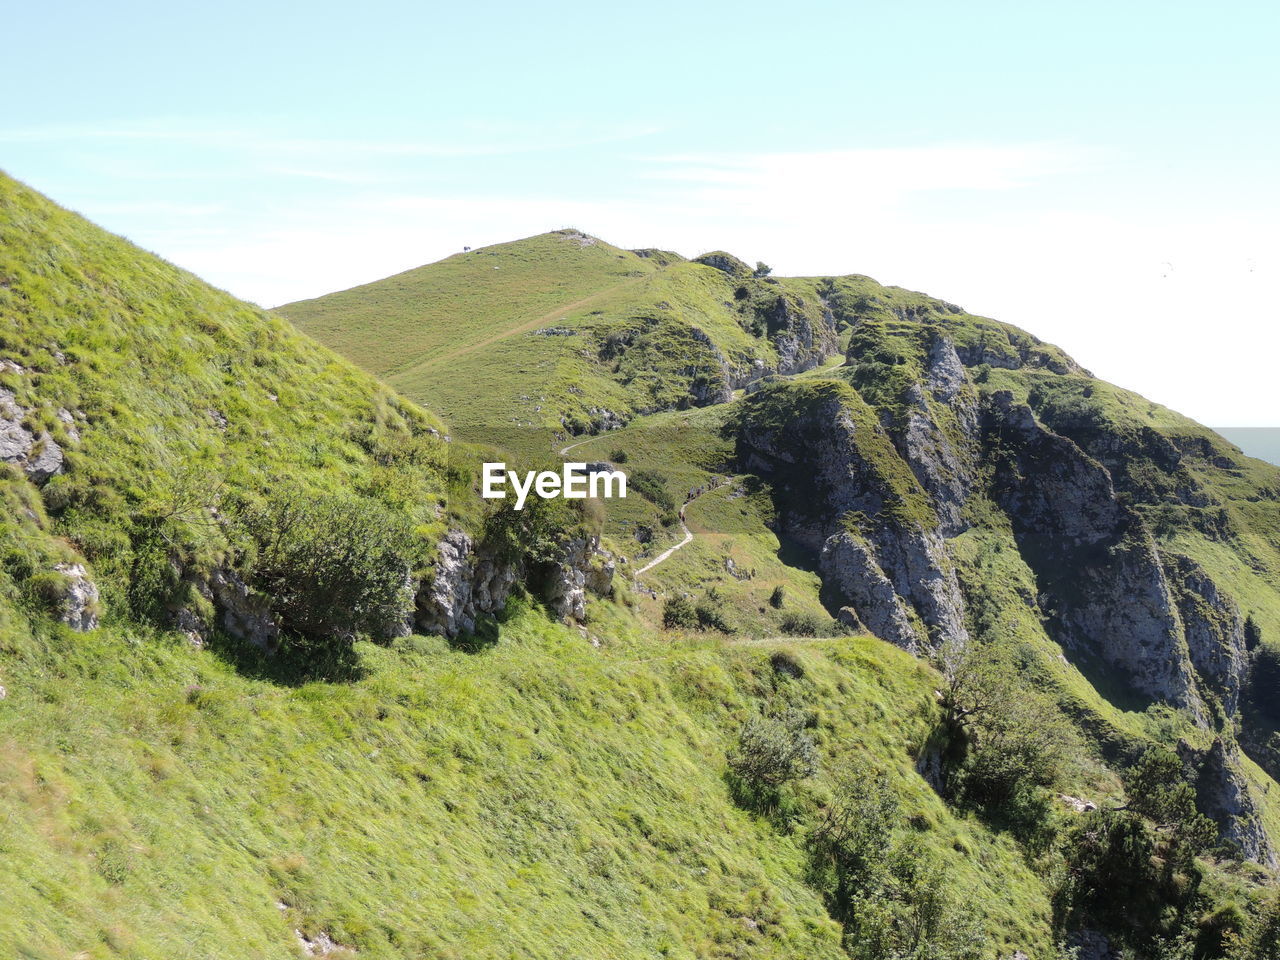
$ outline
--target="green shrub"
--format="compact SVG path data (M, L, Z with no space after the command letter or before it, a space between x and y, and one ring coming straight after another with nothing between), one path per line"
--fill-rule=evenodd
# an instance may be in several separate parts
M530 497L522 510L517 510L508 502L485 520L482 541L485 549L506 562L540 564L558 562L565 540L601 518L599 501Z
M0 555L0 569L14 581L19 583L31 577L35 569L31 556L25 551L12 546Z
M645 469L632 472L628 477L629 488L665 511L673 511L676 503L666 489L665 480L661 474L652 470Z
M784 635L813 637L818 636L821 631L821 624L818 618L813 614L792 612L784 615L780 622L780 628Z
M1269 645L1256 647L1249 670L1246 689L1247 698L1254 708L1273 723L1280 723L1280 652Z
M769 604L775 609L780 609L784 606L785 600L785 589L783 585L779 584L772 591L769 598Z
M665 628L693 628L697 623L697 618L693 606L685 596L675 596L667 599L664 604L663 613L663 624Z
M887 779L849 771L834 785L833 798L809 837L812 877L825 897L830 914L844 927L843 943L850 956L862 960L888 960L892 958L929 958L933 960L978 960L989 955L988 944L975 917L961 906L940 864L922 852L915 837L904 833L898 800Z
M1158 746L1148 750L1128 772L1125 782L1129 808L1172 835L1177 844L1189 855L1201 852L1213 843L1218 832L1212 821L1197 811L1195 788L1189 782L1182 762L1172 750Z
M135 536L131 557L131 566L127 592L130 608L136 617L162 623L166 611L180 584L179 572L170 558L170 544L161 525Z
M776 674L797 679L805 677L805 670L800 661L791 652L784 650L779 650L771 654L770 661L771 666Z
M728 759L729 770L736 781L738 797L749 805L772 806L776 803L778 790L787 783L812 776L817 770L817 756L814 742L806 727L806 716L798 711L791 710L775 717L754 717L747 721L739 732L737 746Z
M1242 933L1250 928L1250 917L1235 903L1229 902L1219 906L1203 915L1196 924L1195 956L1199 958L1222 957L1226 955L1233 941L1238 940ZM1272 949L1280 956L1280 941L1272 943Z
M628 453L623 449L619 448L614 450L610 454L609 459L612 463L619 464L625 464L628 460Z
M1216 936L1202 925L1207 898L1201 888L1203 869L1195 855L1213 842L1217 832L1212 822L1196 811L1194 794L1180 760L1172 751L1156 747L1143 755L1126 776L1127 803L1122 807L1103 807L1082 816L1067 835L1063 847L1068 871L1055 896L1056 921L1065 930L1084 922L1102 929L1115 942L1131 947L1138 956L1164 959L1191 954L1193 937L1203 943ZM1196 955L1205 957L1222 956L1210 950ZM1225 928L1216 937L1220 941L1228 938Z
M714 629L724 633L732 633L733 629L726 617L721 602L713 596L707 596L695 605L695 616L699 629L705 630Z
M358 633L377 638L389 638L404 621L413 599L413 574L416 556L415 542L403 519L376 502L348 496L310 497L297 491L286 491L256 510L247 511L243 518L258 547L251 573L255 586L268 596L286 631L314 641L351 641Z
M1158 916L1162 908L1161 875L1154 861L1157 850L1155 836L1142 817L1131 811L1103 807L1082 816L1070 834L1066 845L1068 874L1058 893L1058 923L1068 928L1084 917L1114 933L1122 933L1130 939L1130 914L1141 915L1150 920Z

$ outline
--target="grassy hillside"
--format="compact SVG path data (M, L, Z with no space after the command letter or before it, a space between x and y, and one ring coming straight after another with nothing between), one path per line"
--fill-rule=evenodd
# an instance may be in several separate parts
M478 274L445 310L422 321L421 357L391 370L384 355L361 361L448 413L464 435L496 439L531 452L563 447L564 457L614 462L630 472L633 496L606 506L609 546L638 573L632 603L647 621L728 643L768 646L862 632L842 585L863 576L859 563L870 563L869 592L852 595L865 605L883 596L878 559L902 600L903 631L933 638L933 662L959 683L938 635L969 636L974 656L994 656L1017 673L1004 731L934 730L946 797L1017 838L1038 869L1058 872L1052 906L1059 931L1094 923L1144 956L1166 956L1196 929L1194 956L1222 955L1221 912L1269 879L1270 847L1279 837L1280 713L1269 705L1280 688L1280 471L1243 455L1211 430L1093 377L1059 349L1015 327L861 276L777 279L756 274L729 254L646 261L634 283L601 290L560 310L488 320L488 303L508 301L489 277ZM1150 822L1123 825L1120 798L1141 789L1143 758L1177 750L1180 769L1165 774L1166 783L1186 778L1201 808L1264 866L1235 866L1229 844L1186 874L1180 840ZM1107 912L1115 896L1093 898L1088 885L1099 882L1080 861L1101 827L1048 814L1049 791L1112 805L1100 815L1107 828L1155 831L1144 842L1164 865L1121 897L1135 913L1165 918L1149 926ZM344 337L414 322L388 281L282 309L329 343L346 322ZM1033 783L1038 751L1059 751L1056 772L1017 797L947 780L948 764L977 774L988 761L968 752L1001 741ZM545 236L466 255L523 260L545 247L587 243L580 233ZM1183 662L1184 710L1142 688L1151 676ZM781 329L815 331L832 338L801 365L784 358L791 347ZM538 290L553 289L553 275L578 268L564 258L539 258ZM1067 738L1060 744L1015 745L1031 728ZM1061 524L1069 533L1065 554L1038 531ZM840 536L854 555L833 568L828 551ZM418 275L446 277L458 258L421 268ZM1122 652L1133 635L1169 645ZM446 333L454 324L487 332L462 334L458 347ZM1070 536L1093 537L1097 547L1079 552ZM1131 881L1115 875L1102 885L1116 891ZM1040 484L1056 491L1038 502Z
M11 879L0 900L0 953L25 958L352 957L1007 958L1057 959L1060 939L1096 927L1146 957L1226 957L1228 934L1265 931L1252 917L1274 881L1264 853L1280 832L1280 716L1265 696L1280 680L1279 471L1246 458L1202 427L1092 378L1052 345L949 304L859 277L772 279L719 252L691 261L657 251L625 252L571 230L477 251L285 311L363 371L273 316L238 302L3 178L0 185L0 439L6 462L0 485L0 850ZM1129 689L1122 672L1064 645L1011 483L1038 483L1043 468L1096 498L1098 470L1116 489L1081 509L1125 516L1239 602L1251 648L1236 710L1197 666L1207 705L1201 716ZM632 495L576 513L494 514L474 496L474 465L489 456L552 461L559 456L624 465ZM490 590L498 534L515 530L519 569L507 605L451 639L409 633L414 605L455 574ZM870 635L835 576L916 549L902 591L919 658ZM570 562L555 551L597 524L616 577L580 618L554 611L540 578ZM968 646L930 645L941 628L912 584L954 582ZM1262 838L1252 855L1201 815L1234 784ZM1023 427L1041 439L1018 441L1000 414L1027 402ZM854 559L838 570L818 547L831 532ZM244 625L266 616L280 635L256 647ZM1081 562L1095 565L1135 547L1120 539ZM1187 772L1223 755L1222 782ZM458 565L459 527L482 551ZM1204 593L1205 624L1234 626ZM1047 468L1018 446L1068 460Z
M467 252L374 283L281 308L281 312L297 320L307 331L387 380L397 376L413 383L415 376L426 376L424 366L460 357L480 347L542 325L552 326L566 313L615 294L653 274L658 264L569 230ZM476 301L479 290L485 291L482 304Z
M839 932L806 882L802 837L733 805L723 777L734 730L764 704L783 700L818 712L817 738L824 758L885 771L902 792L917 833L936 846L1010 945L1033 946L1048 939L1044 893L1012 844L951 813L913 772L911 755L928 730L933 686L922 667L877 641L828 641L792 647L804 677L776 673L768 647L681 642L656 649L609 614L591 627L614 637L601 651L530 611L508 620L503 645L477 657L452 651L440 640L409 639L390 649L361 648L369 675L358 683L280 687L246 678L215 658L160 639L105 631L91 639L48 633L8 645L0 790L7 813L0 844L21 883L9 886L0 916L0 941L13 956L293 957L298 929L378 957L839 956Z
M800 299L783 285L751 276L743 265L740 274L657 251L625 251L571 229L463 253L371 284L278 308L302 329L365 367L411 398L441 413L463 436L488 438L496 430L519 428L563 434L624 421L640 413L705 404L726 397L734 387L779 366L794 330L806 366L836 353L836 341L816 292Z
M5 179L0 181L0 360L25 452L4 466L0 550L0 850L11 878L0 902L0 953L30 958L354 955L385 958L551 956L793 957L841 955L841 931L815 878L809 824L848 770L886 777L902 807L887 829L962 887L983 892L971 912L993 944L1049 949L1048 893L1014 841L944 803L915 771L915 757L937 720L931 669L871 637L771 639L759 630L718 641L700 631L660 631L652 603L623 584L577 628L553 624L536 601L519 589L493 638L357 640L340 677L306 669L313 645L289 663L225 632L204 584L235 571L268 608L291 582L263 573L275 544L260 529L308 503L324 504L320 523L375 517L357 539L399 530L397 545L429 579L437 540L449 524L481 524L458 470L476 451L446 455L441 422L267 313L244 305ZM729 770L747 720L781 713L805 716L816 769L783 792L780 806L747 803ZM750 515L746 539L721 546L768 577L749 588L757 604L775 579L791 591L788 607L823 617L813 576L772 558L763 515ZM700 432L706 455L695 482L724 450L719 433ZM47 475L32 466L55 445L63 461ZM76 592L87 583L100 595L81 610ZM738 501L706 499L708 518ZM321 530L307 548L339 549ZM637 461L671 448L636 445ZM693 283L720 275L699 265Z

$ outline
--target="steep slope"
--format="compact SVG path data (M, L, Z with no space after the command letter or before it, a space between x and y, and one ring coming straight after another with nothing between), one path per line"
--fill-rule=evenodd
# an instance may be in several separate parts
M55 567L73 567L97 581L89 589L109 615L136 616L202 633L212 626L210 598L228 614L255 545L252 518L286 487L316 501L337 496L395 518L412 540L425 545L444 528L437 514L445 495L442 430L438 421L277 319L239 302L58 208L10 179L2 180L0 283L2 381L6 497L24 506L5 515L6 582L29 598L38 594L72 618L78 589L48 572ZM82 627L100 619L97 609L80 613Z
M843 941L797 818L830 796L827 779L806 778L777 810L745 804L727 769L744 731L763 716L802 714L818 766L880 773L900 808L891 834L971 893L976 942L1049 951L1050 895L1013 840L949 808L914 767L936 717L932 669L870 636L726 646L649 627L625 582L613 588L580 515L541 514L530 528L479 509L471 463L487 451L458 449L436 419L284 324L0 178L0 455L0 849L7 875L0 911L0 954L18 957L629 957L839 957ZM586 599L585 582L616 600Z
M746 400L738 440L741 461L776 484L783 529L810 541L828 590L877 634L911 650L1009 633L1008 610L987 608L990 587L969 550L976 539L1017 559L1035 620L1015 632L1026 642L1053 641L1113 704L1130 710L1161 703L1181 710L1180 736L1199 770L1214 738L1234 760L1214 767L1218 793L1232 793L1230 805L1205 801L1224 833L1248 857L1274 866L1277 837L1261 825L1275 819L1269 785L1236 791L1226 780L1244 781L1249 764L1230 747L1237 735L1253 760L1276 774L1270 680L1250 664L1269 664L1280 629L1280 539L1280 469L1248 458L1212 432L1130 393L1097 381L1057 352L1019 333L927 299L909 306L892 294L858 304L846 364L833 380L777 385Z

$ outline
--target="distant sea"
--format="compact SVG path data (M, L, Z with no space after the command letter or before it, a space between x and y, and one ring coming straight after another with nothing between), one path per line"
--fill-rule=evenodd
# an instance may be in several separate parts
M1280 465L1280 428L1231 428L1215 427L1214 430L1234 444L1250 456Z

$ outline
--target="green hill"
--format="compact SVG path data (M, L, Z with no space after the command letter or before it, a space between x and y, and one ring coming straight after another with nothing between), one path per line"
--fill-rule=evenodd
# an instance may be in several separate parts
M490 435L494 428L576 432L629 420L638 414L723 401L739 387L774 372L799 372L837 354L838 336L817 294L802 295L711 254L695 262L661 251L623 251L572 229L463 253L375 283L278 308L305 331L353 359L408 396L443 414L464 435Z
M0 177L0 795L0 955L28 958L325 957L774 957L1055 958L1060 940L1121 945L1142 957L1226 957L1234 933L1262 946L1280 828L1276 691L1280 689L1280 471L1244 457L1204 428L1089 376L1055 348L1011 327L864 277L773 279L720 252L691 261L660 251L625 252L571 230L478 251L283 311L306 332L217 290ZM626 466L633 494L622 501L495 510L475 496L478 460L553 461L555 451Z

